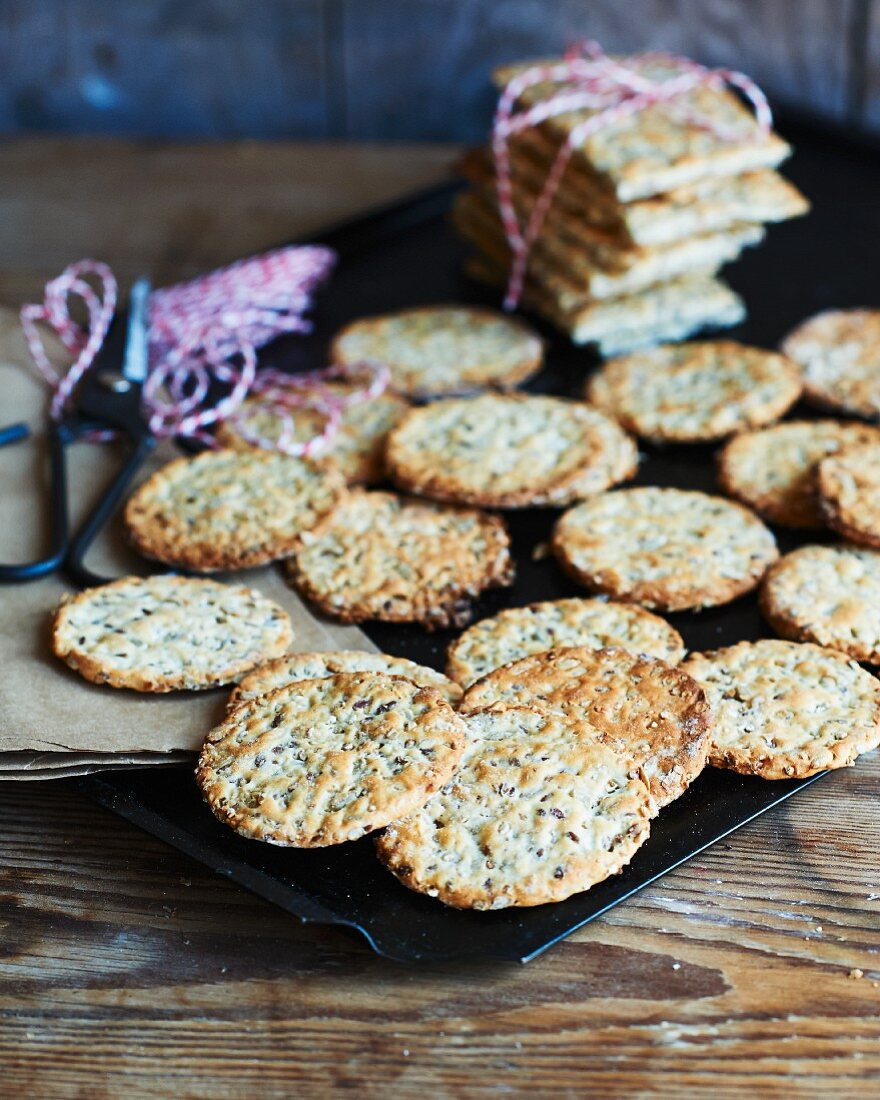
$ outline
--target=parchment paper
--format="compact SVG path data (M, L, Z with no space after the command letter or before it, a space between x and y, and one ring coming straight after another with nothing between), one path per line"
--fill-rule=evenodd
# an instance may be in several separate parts
M115 753L118 763L150 763L175 750L197 751L207 731L222 717L227 691L185 692L154 696L89 684L52 655L48 645L49 617L63 592L72 588L65 578L54 575L37 581L0 586L0 776L18 771L38 779L76 766L93 770ZM31 560L45 552L49 542L48 477L44 432L48 390L32 371L15 312L0 307L0 427L25 419L34 434L28 441L0 448L0 562ZM290 612L295 630L294 650L377 649L359 629L314 618L285 583L275 566L218 578L253 585ZM115 445L80 443L68 450L72 524L76 525L115 468L121 454ZM88 563L93 570L112 576L149 572L149 566L124 546L117 522L91 551ZM172 444L161 444L150 468L156 467L176 454ZM5 754L51 754L38 765L27 755L12 757Z

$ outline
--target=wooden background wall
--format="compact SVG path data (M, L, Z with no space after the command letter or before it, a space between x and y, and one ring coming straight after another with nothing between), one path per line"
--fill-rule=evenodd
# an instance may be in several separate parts
M738 66L756 77L777 102L880 133L880 0L0 0L0 132L65 131L171 137L283 137L474 140L484 134L492 101L487 75L494 62L559 50L572 37L592 36L614 51L661 47L688 54L708 64Z

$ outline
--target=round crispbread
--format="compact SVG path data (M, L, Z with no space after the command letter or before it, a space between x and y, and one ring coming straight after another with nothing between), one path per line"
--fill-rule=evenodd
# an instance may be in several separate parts
M643 350L607 362L587 383L586 397L639 437L656 442L708 442L775 421L795 403L802 389L797 366L777 353L727 340L670 344Z
M545 505L560 506L604 490L636 474L639 457L634 442L610 418L583 403L548 396L487 394L473 398L449 399L412 410L389 435L386 459L391 478L403 489L442 501L502 508L514 508Z
M817 407L873 419L880 416L880 310L874 309L826 310L803 322L786 337L781 350L801 367L805 399Z
M511 663L488 674L466 691L458 709L462 714L499 704L572 714L587 721L600 732L605 742L633 759L643 771L658 809L679 797L705 767L712 716L703 690L689 675L658 660L617 649L592 650L580 646L539 653Z
M789 640L810 642L838 650L857 660L880 665L880 551L844 544L834 545L813 545L801 547L784 556L768 572L761 589L759 602L762 613L775 632Z
M880 432L870 444L850 447L818 463L817 482L821 512L828 526L853 543L880 549Z
M502 665L552 648L571 647L605 648L620 647L633 653L649 655L675 665L684 657L685 649L681 636L669 623L641 607L598 599L569 598L507 609L468 628L449 648L447 655L447 674L465 688Z
M254 669L237 684L229 699L229 710L250 699L258 697L285 685L304 680L322 678L342 673L378 672L386 675L403 677L420 686L434 688L452 705L457 704L462 694L461 686L435 670L418 664L410 660L382 653L363 651L331 651L319 652L290 653Z
M327 441L319 444L311 453L314 458L329 458L350 484L375 484L385 479L384 449L388 432L397 424L410 407L409 402L394 393L384 393L375 397L347 405L342 411L337 429ZM265 399L256 397L245 401L239 414L250 434L264 440L269 450L281 440L283 429L288 428L290 444L303 443L325 430L326 417L319 410L306 406L285 409L283 420ZM216 432L216 438L222 446L239 450L251 448L255 445L244 436L240 422L236 419L223 421ZM340 387L342 396L356 386Z
M419 622L429 628L463 624L470 618L472 601L486 589L512 583L514 569L510 554L509 538L503 521L482 511L404 498L392 493L367 492L355 490L319 526L304 538L302 550L287 563L288 575L300 593L323 612L348 623L374 619L396 622Z
M285 652L294 638L290 618L281 607L250 588L202 579L168 576L128 577L66 597L54 615L51 640L53 652L90 682L148 693L210 688L232 683L252 668Z
M337 470L300 458L253 449L244 451L225 449L173 460L148 478L127 501L124 518L129 541L144 557L196 572L245 569L289 556L299 546L301 535L331 510L345 492L344 480Z
M354 366L363 362L381 363L391 371L391 389L399 393L420 397L461 393L485 387L512 388L536 373L543 361L543 345L539 337L521 321L487 309L450 305L421 307L355 321L344 328L334 338L330 353L332 361L343 366Z
M573 718L516 708L499 708L466 716L469 743L462 766L449 783L418 811L390 825L376 841L379 858L407 886L457 908L492 909L558 902L622 870L649 835L650 797L632 761L598 742L586 723Z
M756 432L749 432L736 436L724 446L718 457L718 482L723 491L746 504L771 523L799 529L822 529L823 523L816 492L817 464L827 456L854 445L880 440L880 430L867 425L830 420L801 420L781 423Z
M755 588L778 553L772 533L746 508L717 496L671 488L645 487L602 494L572 508L557 521L552 540L552 550L565 571L587 589L659 610L674 611L722 605Z
M859 755L880 745L880 681L843 654L816 645L768 639L755 642L744 642L712 652L691 654L682 667L705 688L716 718L709 753L709 764L769 779L804 778L826 769L850 765Z
M296 682L241 704L206 739L195 776L215 816L243 835L276 844L315 848L355 839L417 809L452 776L465 748L465 725L439 693L405 679L376 673L357 673Z

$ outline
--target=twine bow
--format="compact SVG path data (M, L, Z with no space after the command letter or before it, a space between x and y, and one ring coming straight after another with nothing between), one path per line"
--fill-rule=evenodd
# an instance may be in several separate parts
M366 384L340 392L328 384L350 373L337 367L295 376L257 367L257 349L281 334L310 331L305 315L312 305L312 293L328 277L336 256L327 248L308 246L281 249L232 264L202 277L152 292L149 303L149 371L141 396L150 432L158 437L187 436L214 446L208 426L240 417L240 432L249 442L295 454L311 454L331 438L347 405L374 397L386 387L389 375L383 366L365 364L352 369L367 374ZM77 385L96 360L115 312L118 295L116 279L108 265L87 259L73 264L47 285L43 303L25 305L20 312L23 330L34 364L53 391L48 414L58 421L69 406ZM279 420L277 438L268 439L252 430L243 403L248 396L259 397L262 410ZM40 323L54 330L75 360L61 373L51 364L38 329ZM292 411L306 406L321 417L322 428L310 439L295 441ZM86 318L84 326L74 320L71 302L80 299ZM210 400L217 383L226 391L218 401Z

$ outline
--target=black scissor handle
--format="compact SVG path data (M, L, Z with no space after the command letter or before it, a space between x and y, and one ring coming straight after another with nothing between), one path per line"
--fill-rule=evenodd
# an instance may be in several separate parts
M0 582L20 582L38 579L61 568L77 586L92 586L107 583L113 579L98 575L87 568L83 560L93 542L115 511L136 473L155 446L155 438L146 434L139 436L124 462L76 534L70 536L66 447L102 425L83 420L72 419L51 424L48 432L51 482L50 501L52 541L49 553L44 557L31 562L0 565ZM27 436L26 426L16 424L0 432L0 444L14 442Z
M137 471L155 447L156 439L146 434L139 437L135 445L107 488L70 543L63 562L64 571L78 586L89 587L108 583L114 579L102 576L91 571L84 564L85 556L95 539L113 515Z
M51 549L45 557L28 563L0 564L0 582L28 581L44 576L58 569L67 555L69 546L69 526L66 459L66 446L76 436L64 422L51 424L49 431L50 474ZM2 444L8 444L26 438L28 434L26 426L17 424L3 430Z

